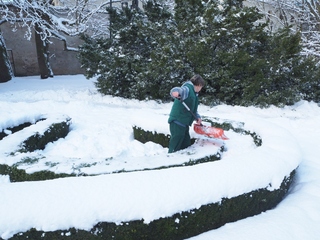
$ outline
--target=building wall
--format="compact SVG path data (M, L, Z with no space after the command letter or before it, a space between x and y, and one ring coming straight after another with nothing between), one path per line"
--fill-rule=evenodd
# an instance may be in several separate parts
M8 22L0 26L8 51L8 53L12 63L15 76L25 76L40 75L37 59L36 46L35 44L34 33L29 41L24 36L26 32L26 29L17 27L14 32ZM50 62L54 75L81 74L85 72L80 66L81 66L80 62L78 58L78 53L75 51L68 51L64 49L64 42L58 39L50 38L51 43L49 47L50 57ZM112 7L122 7L126 6L131 7L137 6L142 7L141 1L137 0L123 0L115 1L113 0ZM82 43L78 37L63 36L67 38L68 47L76 49ZM60 6L63 4L58 0L54 0L53 2L55 6ZM104 0L98 0L102 2Z
M25 76L40 75L37 59L36 46L35 44L34 33L29 41L24 36L26 31L22 28L17 28L14 32L9 24L4 24L0 26L7 48L10 59L13 66L14 74L16 76ZM85 72L80 68L81 64L77 57L78 53L75 51L70 51L64 50L64 42L57 39L52 38L49 40L53 43L49 45L50 58L50 62L54 75L80 74ZM78 48L81 42L77 37L67 37L68 47Z

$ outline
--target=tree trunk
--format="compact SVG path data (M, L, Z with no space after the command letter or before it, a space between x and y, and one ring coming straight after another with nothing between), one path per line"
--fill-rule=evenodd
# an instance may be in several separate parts
M35 28L35 38L37 54L38 62L40 73L41 79L46 79L49 77L53 77L53 73L50 65L49 58L49 44L47 39L42 40L40 34L42 30L36 25Z
M6 46L1 32L0 30L0 82L6 82L12 79L13 75L12 67L10 61L8 57Z

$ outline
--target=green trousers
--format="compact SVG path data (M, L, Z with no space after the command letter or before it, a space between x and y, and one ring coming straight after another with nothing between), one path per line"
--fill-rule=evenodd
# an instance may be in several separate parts
M171 153L184 149L190 146L191 144L190 136L189 131L189 126L183 127L185 126L181 126L173 122L171 122L170 125L170 133L171 135L169 145L169 151L167 152Z

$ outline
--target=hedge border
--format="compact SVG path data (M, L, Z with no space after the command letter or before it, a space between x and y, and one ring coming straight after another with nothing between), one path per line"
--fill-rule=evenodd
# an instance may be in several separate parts
M181 240L195 236L204 232L219 228L225 224L256 215L273 208L285 197L294 178L296 170L293 170L289 176L284 178L279 189L269 191L267 187L249 192L229 199L224 197L220 202L203 205L199 208L174 214L170 217L161 218L153 221L148 224L143 223L143 219L134 221L124 222L117 224L109 222L99 222L89 231L73 228L66 230L60 230L49 232L39 231L33 228L26 232L16 234L10 239L14 240L31 239L36 240L40 239L53 240L63 239L74 240L96 240L100 239L131 240Z
M232 222L255 215L273 208L284 198L288 191L293 180L296 170L293 170L289 176L284 178L279 189L269 191L268 189L271 185L264 188L252 191L229 199L224 197L220 202L207 204L203 205L199 208L177 213L171 216L154 220L146 224L143 219L125 222L118 224L110 222L99 222L89 231L73 228L66 230L60 230L49 232L39 231L33 228L26 232L15 234L11 239L33 239L35 240L40 239L57 240L62 238L74 240L89 239L102 239L139 240L180 240L194 236L220 227L227 223ZM153 133L140 129L139 129L141 136L145 131L147 136L146 141L150 141L150 139L158 138L155 142L161 144L162 141L167 141L169 137L163 134ZM261 146L262 140L259 136L248 131L232 128L235 130L252 136L257 146ZM0 173L8 166L0 165ZM191 165L198 164L191 161L188 163L184 165ZM202 160L198 162L211 161L209 156L206 160ZM42 171L46 174L54 174L47 171ZM6 171L10 173L7 167ZM24 172L25 175L29 175Z
M40 133L38 132L29 137L20 144L21 149L17 151L24 152L32 152L36 150L43 150L48 143L56 141L61 138L65 138L68 134L70 131L71 118L67 118L67 119L61 122L52 124L46 129L44 133Z
M30 122L26 122L21 124L20 124L16 126L10 127L5 129L0 132L0 140L1 140L7 136L10 134L5 133L5 130L7 130L11 131L12 134L21 130L32 125L33 124L35 124ZM40 121L42 121L46 120L45 118L41 118L34 123L36 123Z

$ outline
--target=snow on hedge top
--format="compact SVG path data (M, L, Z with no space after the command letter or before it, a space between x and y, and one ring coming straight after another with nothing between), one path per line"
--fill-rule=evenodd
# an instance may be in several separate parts
M296 141L289 132L264 116L256 114L254 108L249 109L247 114L243 114L235 108L223 107L216 109L200 106L199 113L211 117L218 117L245 123L244 128L260 135L263 142L261 147L255 147L251 137L240 135L231 131L225 133L231 139L225 142L228 149L223 155L222 160L188 167L180 167L167 169L103 175L90 177L77 177L35 182L10 183L5 176L0 178L0 237L7 238L20 231L26 231L32 228L48 231L73 227L81 229L90 229L99 221L117 222L143 219L146 223L158 218L169 216L181 211L186 211L210 203L218 202L223 198L229 198L261 188L269 187L271 190L279 187L284 177L289 175L301 162L301 151ZM152 143L142 144L132 138L132 125L142 126L147 130L154 130L168 134L167 118L172 104L160 104L153 102L141 102L110 97L103 97L95 92L91 81L77 80L75 76L67 81L62 77L44 81L15 79L3 85L8 91L1 91L0 100L1 112L2 126L8 124L12 112L8 106L10 105L16 114L21 113L21 119L25 118L26 109L36 109L32 116L39 114L54 114L68 115L72 120L72 130L66 138L47 145L46 149L29 155L8 156L5 149L0 148L0 163L10 164L25 156L43 156L38 165L23 166L32 172L45 167L45 162L58 161L57 166L50 166L50 170L61 171L71 169L77 162L90 163L102 161L106 159L118 161L118 168L125 168L132 158L137 166L142 163L152 165L162 160L167 162L199 156L204 153L216 152L216 148L211 140L207 140L186 150L172 154L167 154L167 149ZM105 163L92 166L92 172L105 172L108 165ZM13 134L7 137L13 138L18 135ZM7 142L5 137L0 143ZM16 146L6 146L11 149ZM192 136L196 136L192 130Z

